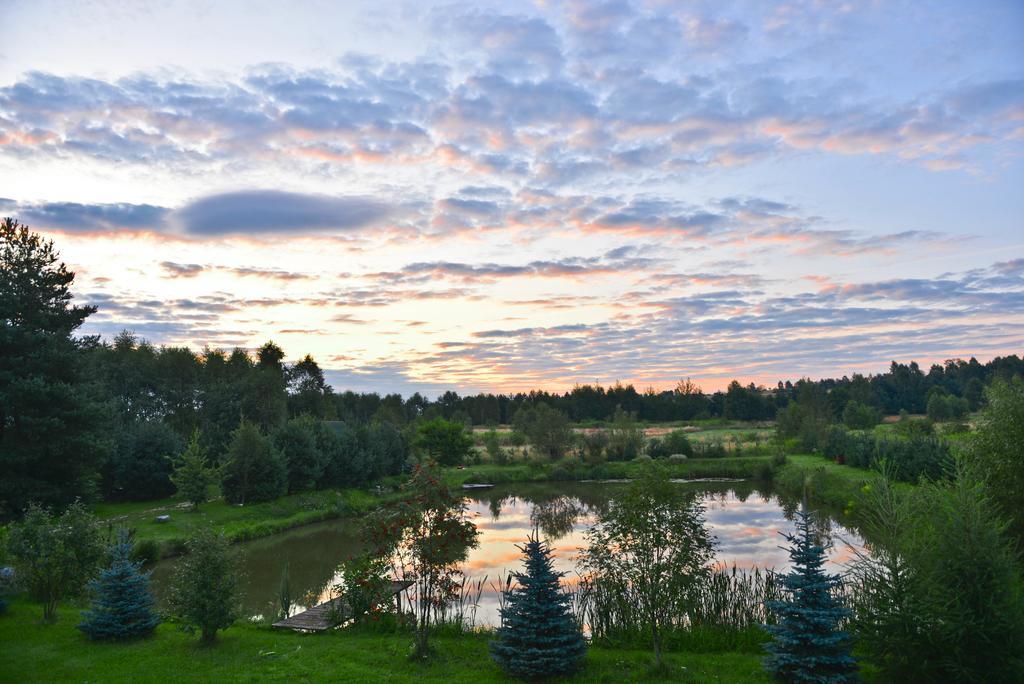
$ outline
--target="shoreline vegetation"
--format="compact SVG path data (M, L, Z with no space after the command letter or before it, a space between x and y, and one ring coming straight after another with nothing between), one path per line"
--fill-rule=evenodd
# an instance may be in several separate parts
M392 476L383 479L372 487L362 489L324 490L284 496L273 501L244 505L232 505L220 498L206 502L200 510L192 510L188 503L175 498L158 501L97 504L92 509L103 524L110 527L128 527L134 530L136 544L150 544L148 560L170 558L183 553L185 541L195 528L207 526L225 534L231 542L238 543L263 538L315 523L361 516L396 499L400 477ZM713 459L692 459L664 464L670 477L680 479L740 479L770 482L783 493L800 496L806 490L809 500L838 510L849 511L853 501L864 486L881 478L876 472L839 464L814 454L792 454L781 463L770 455L736 455ZM577 461L569 462L532 463L468 465L462 468L449 467L442 470L442 477L449 486L459 487L463 484L492 484L629 480L636 476L644 466L643 462L611 462L592 466ZM157 516L171 516L166 522L157 522ZM911 485L898 484L901 490Z

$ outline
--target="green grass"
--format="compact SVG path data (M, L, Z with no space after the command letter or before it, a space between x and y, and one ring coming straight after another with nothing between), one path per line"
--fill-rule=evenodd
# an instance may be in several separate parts
M775 470L774 483L778 489L794 495L802 495L805 487L810 498L821 503L850 512L862 488L881 479L881 475L874 471L837 464L819 455L798 454L788 456L786 464ZM908 490L913 486L905 483L894 483L896 489Z
M446 469L443 479L451 485L458 486L464 483L500 484L521 482L574 481L592 479L630 479L636 477L645 464L638 462L608 462L593 466L574 460L566 460L558 462L538 464L480 465L467 466L461 469ZM770 479L771 473L770 456L729 456L716 459L691 459L681 462L660 461L668 470L671 477L690 479L707 478Z
M57 625L39 625L40 607L23 601L15 601L7 614L0 617L0 682L155 682L178 681L201 682L323 681L340 682L442 682L449 684L509 681L487 655L487 634L434 637L435 657L425 665L408 661L411 635L340 629L326 634L304 635L252 625L238 625L223 632L215 646L201 647L195 637L182 633L174 625L161 625L153 638L127 644L90 642L75 628L77 609L63 605ZM709 654L667 653L668 676L651 673L652 654L646 651L591 647L584 670L566 681L583 682L661 681L702 682L772 682L762 670L760 655L725 653Z
M151 539L160 543L162 555L172 555L180 551L181 546L195 528L201 526L212 526L221 531L234 541L242 541L270 535L291 528L315 522L364 512L378 504L380 497L365 491L352 489L343 491L327 490L286 496L271 502L236 506L219 499L202 504L196 512L187 503L174 499L144 502L104 503L95 506L93 510L104 523L135 528L137 539ZM170 521L162 523L155 522L156 515L170 515Z

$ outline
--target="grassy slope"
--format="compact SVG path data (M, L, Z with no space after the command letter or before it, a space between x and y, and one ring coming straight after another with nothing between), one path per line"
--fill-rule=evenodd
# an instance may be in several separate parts
M805 486L809 497L825 504L849 510L863 487L880 479L880 475L873 471L837 464L818 455L809 455L788 455L786 464L775 471L774 477L775 487L796 495L802 494ZM897 489L908 490L913 486L905 483L894 483Z
M98 504L93 510L105 522L135 528L138 539L152 539L163 543L164 553L173 553L195 526L212 525L237 541L266 536L290 528L322 520L361 513L377 504L380 498L368 492L357 490L326 490L287 496L272 502L242 506L231 505L220 499L204 503L198 511L193 511L188 505L174 499L144 502ZM155 523L155 516L169 514L172 520L164 523Z
M236 626L223 633L214 647L200 647L195 638L181 632L171 625L161 625L154 638L127 644L90 643L74 627L77 611L65 605L57 625L39 625L40 607L19 600L0 621L0 682L128 681L137 682L191 681L196 682L280 681L387 682L443 682L447 684L508 681L487 655L486 636L438 637L433 641L438 655L427 665L414 664L405 659L412 639L408 636L344 630L318 635L304 635L249 625ZM652 657L649 652L593 648L588 655L586 669L568 681L605 682L636 681L743 682L771 681L762 671L759 655L669 653L666 658L672 669L671 677L651 677L648 670Z

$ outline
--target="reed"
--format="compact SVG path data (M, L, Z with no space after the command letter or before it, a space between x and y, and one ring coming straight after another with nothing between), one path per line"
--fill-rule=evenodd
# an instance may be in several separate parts
M714 652L734 650L756 652L767 638L762 626L771 622L772 618L765 608L765 602L781 598L780 584L773 572L756 569L750 571L733 568L716 571L685 598L673 605L664 638L666 646L700 652ZM641 646L651 639L647 619L635 607L640 604L629 586L618 583L600 582L584 577L576 588L573 603L578 612L578 618L595 642L619 646Z

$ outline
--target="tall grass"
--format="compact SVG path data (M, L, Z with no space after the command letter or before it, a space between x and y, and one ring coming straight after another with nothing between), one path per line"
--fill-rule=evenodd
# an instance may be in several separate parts
M740 651L759 652L761 643L768 638L762 627L772 619L765 609L765 602L782 597L780 583L772 572L755 569L751 572L734 568L716 571L683 601L671 606L672 611L664 635L665 645L672 648L701 652ZM650 640L650 633L647 618L636 609L640 602L633 594L631 587L616 583L596 582L588 578L581 578L573 603L579 612L578 617L595 642L618 646L643 646Z

